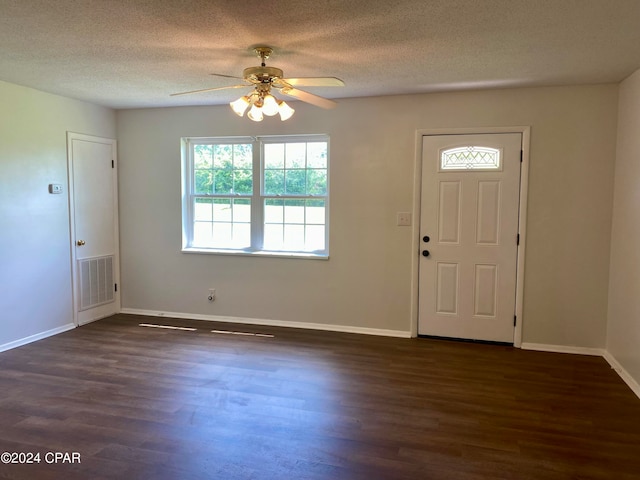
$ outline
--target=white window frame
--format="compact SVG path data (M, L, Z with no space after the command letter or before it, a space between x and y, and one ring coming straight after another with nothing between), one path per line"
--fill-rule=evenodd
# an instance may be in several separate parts
M250 137L243 136L231 137L185 137L181 139L182 161L182 252L212 254L261 256L294 258L329 259L329 248L330 148L329 136L321 133L311 135L281 135ZM251 195L221 195L230 198L251 198L251 246L247 248L210 248L193 245L194 225L194 198L203 196L195 193L194 156L194 145L211 144L238 144L241 143L251 143L253 156L253 191ZM266 195L264 191L264 145L268 143L298 143L301 142L327 142L327 187L325 195ZM287 200L321 199L325 201L324 249L311 251L267 250L263 249L264 227L264 201L273 198Z

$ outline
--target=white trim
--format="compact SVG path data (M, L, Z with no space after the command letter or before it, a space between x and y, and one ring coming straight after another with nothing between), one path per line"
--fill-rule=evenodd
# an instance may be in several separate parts
M508 133L520 133L522 137L522 157L519 200L519 220L518 231L520 238L517 256L515 313L517 320L514 332L514 347L522 348L522 335L524 319L523 308L525 268L525 256L529 167L531 126L512 126L510 127L439 128L433 129L416 129L415 144L415 152L413 204L413 218L420 218L421 201L422 161L422 148L423 136L432 135L456 135L479 134ZM412 251L416 253L412 266L410 322L411 335L415 337L418 331L419 269L420 236L419 222L415 221L412 226Z
M520 348L522 343L522 336L524 320L523 310L524 296L525 263L527 215L527 208L529 177L530 141L531 127L522 127L522 161L521 166L520 189L519 222L518 226L519 242L517 253L516 294L516 326L514 334L514 346Z
M557 353L576 354L595 356L601 356L609 363L612 368L629 387L636 396L640 399L640 385L615 358L613 355L606 350L601 348L595 348L555 345L548 344L526 343L522 343L521 348L525 350L540 351Z
M22 346L45 338L74 329L77 326L73 323L69 323L59 327L20 339L1 345L0 346L0 352L2 352Z
M243 324L307 329L349 333L363 334L381 336L404 338L411 338L411 332L405 331L368 328L342 325L310 323L268 319L209 315L175 312L167 312L129 308L122 308L120 313L127 314L172 318L187 319Z
M622 379L636 395L640 399L640 385L626 370L615 358L614 356L607 351L604 351L604 358Z
M524 350L528 350L548 352L557 353L576 354L594 356L605 356L605 350L600 348L579 347L575 346L568 346L548 344L542 344L523 342L520 347Z
M108 311L107 313L101 312L103 313L97 313L96 316L86 320L80 323L78 326L84 326L102 319L110 317L119 313L121 313L119 309L117 312ZM100 307L95 307L98 308Z

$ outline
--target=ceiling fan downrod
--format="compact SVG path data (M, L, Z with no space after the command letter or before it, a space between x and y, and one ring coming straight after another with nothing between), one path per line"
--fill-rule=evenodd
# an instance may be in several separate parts
M260 59L261 57L261 65L262 67L266 67L266 61L270 56L273 52L273 49L269 47L263 47L258 47L254 48L254 52L257 54Z

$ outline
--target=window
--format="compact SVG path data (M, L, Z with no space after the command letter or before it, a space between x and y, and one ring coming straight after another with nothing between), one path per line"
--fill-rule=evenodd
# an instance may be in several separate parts
M319 135L303 136L243 138L183 138L183 250L188 251L251 254L276 254L315 257L328 257L328 176L329 164L328 137Z
M501 150L488 147L474 146L464 146L441 151L440 156L440 170L501 170L500 157Z

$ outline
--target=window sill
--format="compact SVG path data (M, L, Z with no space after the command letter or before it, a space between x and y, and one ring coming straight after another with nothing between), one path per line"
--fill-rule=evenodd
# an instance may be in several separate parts
M213 255L236 256L259 257L274 258L303 259L316 260L329 260L329 255L324 254L297 252L267 251L252 251L236 250L214 249L190 247L182 248L182 253L197 254L208 254Z

